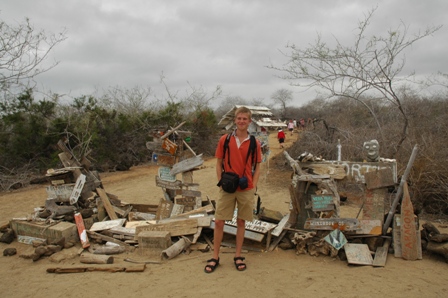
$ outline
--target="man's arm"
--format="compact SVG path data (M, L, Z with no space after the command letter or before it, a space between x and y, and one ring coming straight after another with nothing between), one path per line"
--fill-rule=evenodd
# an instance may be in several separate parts
M222 172L222 161L224 160L217 158L216 169L216 171L218 182L221 180Z

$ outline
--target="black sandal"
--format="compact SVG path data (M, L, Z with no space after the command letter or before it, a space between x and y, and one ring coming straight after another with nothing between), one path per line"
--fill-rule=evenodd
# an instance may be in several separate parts
M207 260L207 263L214 262L215 264L216 265L211 265L207 264L204 269L204 272L207 273L211 273L215 271L216 267L218 267L219 263L219 258L217 259L214 258ZM210 271L209 271L206 269L210 269Z
M234 257L234 262L235 266L238 271L242 271L246 270L247 267L245 263L244 262L238 263L236 262L239 261L244 261L245 259L245 257Z

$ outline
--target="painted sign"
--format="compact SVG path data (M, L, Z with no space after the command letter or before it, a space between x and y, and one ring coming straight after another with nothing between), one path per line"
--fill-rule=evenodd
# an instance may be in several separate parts
M80 196L86 180L86 176L82 174L80 174L73 189L72 193L69 199L70 204L72 205L76 203L77 203L79 196Z
M311 195L312 203L312 210L315 211L327 211L334 210L333 196L331 195Z
M172 155L175 155L176 151L178 146L173 142L168 139L164 139L163 143L162 144L162 148L164 149Z
M172 170L168 167L159 167L158 171L158 175L162 180L167 181L173 182L176 181L176 177L170 174L170 170Z
M347 240L343 233L338 229L335 229L324 238L324 240L334 247L334 248L338 250L344 246L347 242Z
M277 225L275 224L269 223L255 219L252 221L245 221L245 229L247 230L265 234L266 233L270 230L274 229ZM225 224L231 226L237 227L237 209L234 213L233 219L229 221L225 221Z
M358 219L354 218L310 218L305 221L304 229L317 230L331 230L338 229L342 231L354 231L359 229L359 223Z

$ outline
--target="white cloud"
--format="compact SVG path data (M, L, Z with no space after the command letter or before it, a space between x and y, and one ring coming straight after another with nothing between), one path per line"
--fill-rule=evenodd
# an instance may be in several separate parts
M67 0L63 1L41 0L17 0L2 4L0 18L8 23L19 22L28 16L36 28L56 33L66 28L68 39L54 50L51 58L62 62L56 68L36 78L40 85L57 93L78 96L111 86L130 88L136 85L150 86L158 91L160 73L165 73L167 83L172 90L182 91L188 88L188 83L210 90L221 84L225 94L247 98L263 98L267 100L274 91L280 88L288 88L294 91L297 105L313 98L314 93L303 94L275 76L274 72L264 67L272 62L277 65L287 62L280 52L288 42L304 47L313 42L319 32L330 43L335 37L344 42L352 39L358 21L364 19L364 14L377 4L370 1L342 0L296 1L272 1L264 0L228 1L221 0L195 1L133 0L129 1L107 0ZM401 21L408 25L411 33L428 26L444 24L448 1L378 0L378 8L370 29L377 34L398 26ZM406 71L412 70L427 74L439 71L448 73L448 61L444 50L448 41L446 28L442 28L434 36L424 39L406 52L407 62Z

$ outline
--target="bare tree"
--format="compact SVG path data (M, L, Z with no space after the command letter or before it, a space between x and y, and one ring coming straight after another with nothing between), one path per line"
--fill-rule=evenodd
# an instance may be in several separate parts
M286 119L286 113L287 103L293 100L293 91L282 88L275 91L271 96L275 103L280 105L281 115L282 119Z
M403 108L401 100L395 91L396 87L409 78L412 74L405 77L398 77L405 64L404 51L422 38L429 36L439 30L442 26L432 26L409 36L408 27L402 23L395 30L390 30L383 36L373 35L367 38L367 29L371 22L375 9L371 9L363 21L359 22L354 44L349 46L344 46L336 39L336 45L333 49L325 43L319 34L315 43L308 48L302 49L293 44L285 46L290 53L283 53L290 60L285 66L281 67L272 66L268 67L287 74L281 77L291 81L291 85L309 88L316 87L327 92L330 97L346 97L358 101L366 107L374 118L381 135L382 131L380 124L374 112L363 99L363 95L376 96L383 99L387 99L392 106L396 107L403 119L401 133L396 142L394 155L398 152L406 137L408 126L408 116Z
M46 59L53 48L67 38L64 31L60 33L47 35L43 30L37 33L27 17L24 22L14 27L0 20L0 88L4 91L9 89L14 85L18 85L22 82L32 78L55 67L59 62L54 62L48 66L42 66L42 62Z

